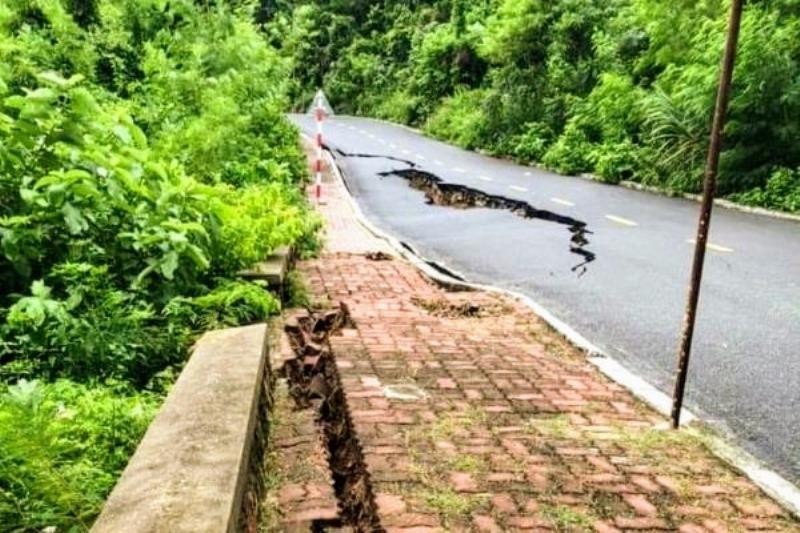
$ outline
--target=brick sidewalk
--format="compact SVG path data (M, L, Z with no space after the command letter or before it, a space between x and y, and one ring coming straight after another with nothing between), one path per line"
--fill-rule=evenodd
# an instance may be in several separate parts
M386 245L358 226L339 186L333 182L326 187L326 206L321 211L327 223L329 248L317 259L299 264L315 300L347 303L356 326L330 339L351 416L370 476L381 525L389 531L602 531L678 530L683 532L768 530L773 531L800 531L800 526L748 481L708 453L698 437L669 431L665 420L601 374L527 308L512 300L481 292L449 292L433 284L403 259L369 260L363 252L386 249Z

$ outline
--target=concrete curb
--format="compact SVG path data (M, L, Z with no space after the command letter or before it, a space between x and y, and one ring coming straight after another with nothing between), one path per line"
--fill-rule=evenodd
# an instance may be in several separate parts
M189 360L111 493L91 531L95 533L226 532L242 531L242 520L250 522L254 495L249 493L253 450L258 448L256 436L260 416L265 413L269 366L267 362L267 324L261 324L209 332L198 341Z
M521 301L575 346L587 353L587 360L611 380L620 385L660 414L669 417L671 412L671 398L615 360L568 324L558 318L546 308L526 295L507 289L465 281L443 274L441 270L435 268L412 248L392 235L382 230L369 221L350 192L334 156L327 149L324 153L339 184L347 193L346 198L359 223L375 236L385 241L400 255L433 280L445 285L479 290L507 296ZM739 447L716 435L712 435L705 438L711 452L738 470L795 516L800 517L800 489L778 474L766 467L752 455ZM685 424L702 422L696 415L684 407L681 417ZM689 431L698 431L692 427Z

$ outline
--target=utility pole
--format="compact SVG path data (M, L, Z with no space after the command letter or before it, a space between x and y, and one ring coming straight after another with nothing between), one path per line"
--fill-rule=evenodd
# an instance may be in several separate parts
M726 45L722 63L720 79L712 127L704 181L703 194L697 231L697 235L682 332L679 349L671 417L673 429L679 427L695 324L697 308L701 284L712 210L715 193L722 139L730 96L732 80L741 21L743 0L732 0Z

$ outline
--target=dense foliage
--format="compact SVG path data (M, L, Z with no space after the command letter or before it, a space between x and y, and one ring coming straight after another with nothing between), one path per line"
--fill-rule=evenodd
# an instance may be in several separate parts
M144 431L162 393L185 358L189 342L204 329L257 321L276 311L279 303L259 285L236 280L236 273L285 243L312 250L316 226L298 186L306 172L295 129L285 119L288 68L253 21L254 7L245 2L195 4L189 0L6 0L0 4L0 523L14 530L86 529Z
M680 192L699 191L728 12L728 1L716 0L662 2L658 0L511 0L319 1L281 2L279 11L273 11L270 26L285 55L294 59L296 103L306 102L316 86L323 86L337 111L376 116L423 127L427 132L468 147L543 165L564 173L590 172L608 183L627 179ZM721 171L720 193L742 202L793 211L800 208L800 38L800 8L796 0L754 0L746 3L735 83Z

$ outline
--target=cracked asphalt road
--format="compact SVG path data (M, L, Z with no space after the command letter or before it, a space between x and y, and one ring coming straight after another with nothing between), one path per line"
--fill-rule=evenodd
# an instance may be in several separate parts
M570 269L581 260L569 251L569 233L558 223L517 217L506 210L477 208L461 209L426 204L423 192L410 187L403 177L381 174L408 167L402 162L385 158L337 157L351 191L369 220L413 246L417 251L474 281L514 289L532 297L609 354L665 392L671 393L677 346L699 205L694 202L625 189L523 166L455 148L402 127L362 118L336 117L325 124L325 141L331 148L350 153L387 155L416 162L417 167L448 182L468 186L492 194L526 201L533 206L586 222L588 249L597 256L581 277ZM715 208L688 385L687 406L734 436L738 443L795 483L800 482L800 295L800 223ZM315 132L312 117L292 114L291 118L306 134Z

